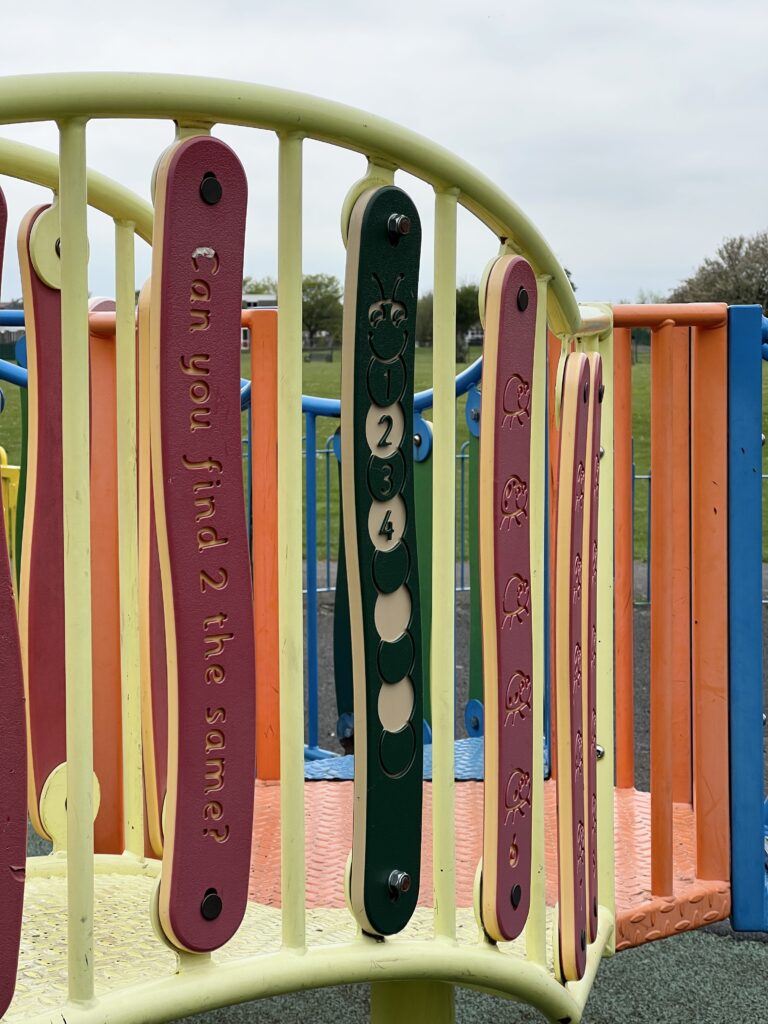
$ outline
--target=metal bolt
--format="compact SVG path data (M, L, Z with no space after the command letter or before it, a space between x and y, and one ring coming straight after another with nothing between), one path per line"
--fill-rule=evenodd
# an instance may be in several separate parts
M597 743L596 748L596 760L602 760L605 755L605 748Z
M586 934L584 930L582 930L580 936L580 942L581 950L585 952L586 946Z
M589 381L587 380L584 385L583 394L583 400L585 403L588 401L589 393Z
M599 458L601 459L604 457L605 453L605 449L601 446L600 445L599 454Z
M527 291L524 286L521 286L518 291L517 296L517 304L518 308L521 312L527 309L529 302L529 296Z
M478 422L480 419L480 410L477 408L472 408L470 414L470 416L473 422Z
M388 885L390 893L396 900L400 895L405 894L411 889L411 877L408 873L397 869L391 871L388 880Z
M765 446L766 436L763 432L761 435L761 446Z
M400 238L409 234L411 230L411 222L409 217L403 214L398 214L394 213L389 216L387 224L387 228L389 239L392 244L397 244Z
M473 730L478 730L480 725L478 716L472 716L470 723Z
M422 438L420 434L416 433L413 438L413 443L416 448L420 448L422 442Z
M61 239L57 238L55 242L55 250L57 257L61 258Z
M601 384L598 391L598 402L602 404L605 389L605 385Z
M206 172L203 177L199 189L202 200L208 205L212 206L218 204L222 197L223 191L221 184L213 172Z
M598 914L598 905L596 897L594 897L593 900L593 914L596 918Z
M511 892L511 902L513 909L517 909L520 903L522 897L522 893L521 886L517 883L513 888Z
M223 906L221 898L216 890L211 888L206 891L200 907L201 913L204 919L208 921L213 921L220 915Z

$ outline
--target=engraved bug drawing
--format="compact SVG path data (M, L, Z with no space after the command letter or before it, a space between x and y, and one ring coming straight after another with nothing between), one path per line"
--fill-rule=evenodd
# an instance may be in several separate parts
M407 317L407 310L405 305L396 299L398 289L403 280L405 275L401 273L397 275L392 290L392 294L388 297L383 283L377 274L373 272L372 277L376 282L382 298L369 306L368 315L369 324L374 328L385 323L390 323L398 329Z
M505 826L512 819L513 825L517 814L524 818L526 810L531 806L531 778L529 773L521 769L515 769L508 780L505 792L505 807L506 811Z
M507 481L504 487L501 504L502 518L499 529L510 530L513 521L519 526L523 526L523 521L528 518L527 506L528 502L528 487L526 482L520 479L517 475L513 475Z
M574 750L574 768L577 775L583 771L583 740L581 731L578 731L576 735Z
M572 672L573 682L573 693L577 695L582 683L582 658L581 645L577 642L574 647Z
M505 702L506 715L505 720L505 726L509 723L510 719L515 720L518 715L523 721L531 710L531 703L532 689L530 676L518 670L510 678L507 688Z
M509 379L505 387L502 404L504 413L502 421L502 428L517 422L522 425L525 419L530 418L530 384L517 374L513 374Z
M580 885L583 885L583 870L585 858L585 831L583 821L577 822L576 837L577 863L580 869L579 874L579 879Z
M522 622L525 617L530 615L530 588L529 581L518 574L514 574L506 585L502 603L504 616L501 627L503 629L513 621Z
M580 462L577 470L577 490L575 500L575 510L579 511L583 509L584 503L585 477L585 470L583 462Z
M580 553L577 552L574 559L573 576L573 601L575 602L581 597L582 577L582 562Z
M597 545L596 541L594 541L592 547L591 572L591 578L594 583L597 579L597 556L598 552Z

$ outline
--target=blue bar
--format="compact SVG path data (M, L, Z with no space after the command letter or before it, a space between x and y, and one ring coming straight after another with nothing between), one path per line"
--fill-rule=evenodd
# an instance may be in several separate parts
M16 310L4 310L0 311L0 326L7 327L21 327L25 326L24 309L18 309Z
M309 747L313 749L318 747L318 634L317 569L317 538L316 533L317 493L316 470L316 416L310 412L306 414L305 460L306 480L306 551L307 595L307 648L308 670L308 725Z
M729 643L732 923L736 931L768 931L768 904L763 825L763 794L762 555L761 430L762 406L761 337L764 325L760 306L732 306L728 313L729 341L729 463L728 524L729 546L728 585Z
M28 379L28 371L24 368L14 363L0 359L0 380L6 381L15 385L26 388Z

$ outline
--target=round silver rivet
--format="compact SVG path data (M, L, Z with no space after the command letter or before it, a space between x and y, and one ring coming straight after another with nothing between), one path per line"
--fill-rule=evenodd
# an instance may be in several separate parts
M596 747L596 756L597 760L602 760L605 755L605 748L598 744Z

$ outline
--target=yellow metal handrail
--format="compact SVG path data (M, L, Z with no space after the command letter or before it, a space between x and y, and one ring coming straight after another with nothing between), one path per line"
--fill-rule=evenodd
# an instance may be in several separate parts
M282 952L219 964L181 952L177 978L133 984L129 990L98 993L94 974L94 879L120 862L123 875L145 879L158 869L144 861L138 711L134 273L133 234L152 240L152 210L126 190L86 169L86 122L96 118L164 118L176 121L178 134L206 133L214 124L234 124L274 131L279 137L278 280L281 307L278 331L278 525L281 721L303 721L303 681L301 504L296 500L295 481L301 478L302 170L303 138L312 138L367 155L371 173L402 169L431 184L435 191L434 432L446 442L435 446L433 488L433 592L453 594L455 401L454 396L456 233L457 206L463 205L496 234L505 250L521 252L534 266L541 295L534 374L543 396L547 322L563 339L610 347L611 313L606 307L579 308L565 273L547 243L519 208L485 177L437 145L386 120L309 96L250 84L167 75L90 74L25 76L0 80L0 124L48 120L59 122L59 160L17 143L0 143L0 170L56 189L61 217L63 374L62 378L67 679L67 747L71 752L67 783L68 980L70 1021L159 1020L257 996L343 982L371 980L465 983L530 1001L555 1019L579 1020L602 951L610 946L613 924L612 890L607 886L597 942L590 947L585 978L562 987L551 974L543 884L543 757L539 740L535 748L534 858L542 862L532 881L538 905L531 913L525 958L511 960L486 943L458 947L455 895L453 740L454 627L451 602L435 602L432 627L433 789L435 907L432 942L398 939L381 944L363 936L341 947L308 947L305 899L303 736L297 727L281 730ZM93 858L89 432L87 326L87 203L109 213L116 221L116 261L120 565L126 767L126 858ZM544 482L538 477L531 489L533 607L543 608ZM607 759L601 767L601 872L610 871L612 856L608 799L612 786ZM534 442L543 457L546 411L543 401L534 406ZM599 571L602 608L609 597L610 558L603 558ZM612 747L611 696L603 679L606 747ZM60 862L30 872L35 879L63 874ZM600 508L601 537L610 529L611 501ZM385 1019L385 1004L374 985L374 1019ZM534 669L541 673L544 655L541 641L535 653ZM536 735L542 735L541 709L536 707Z

